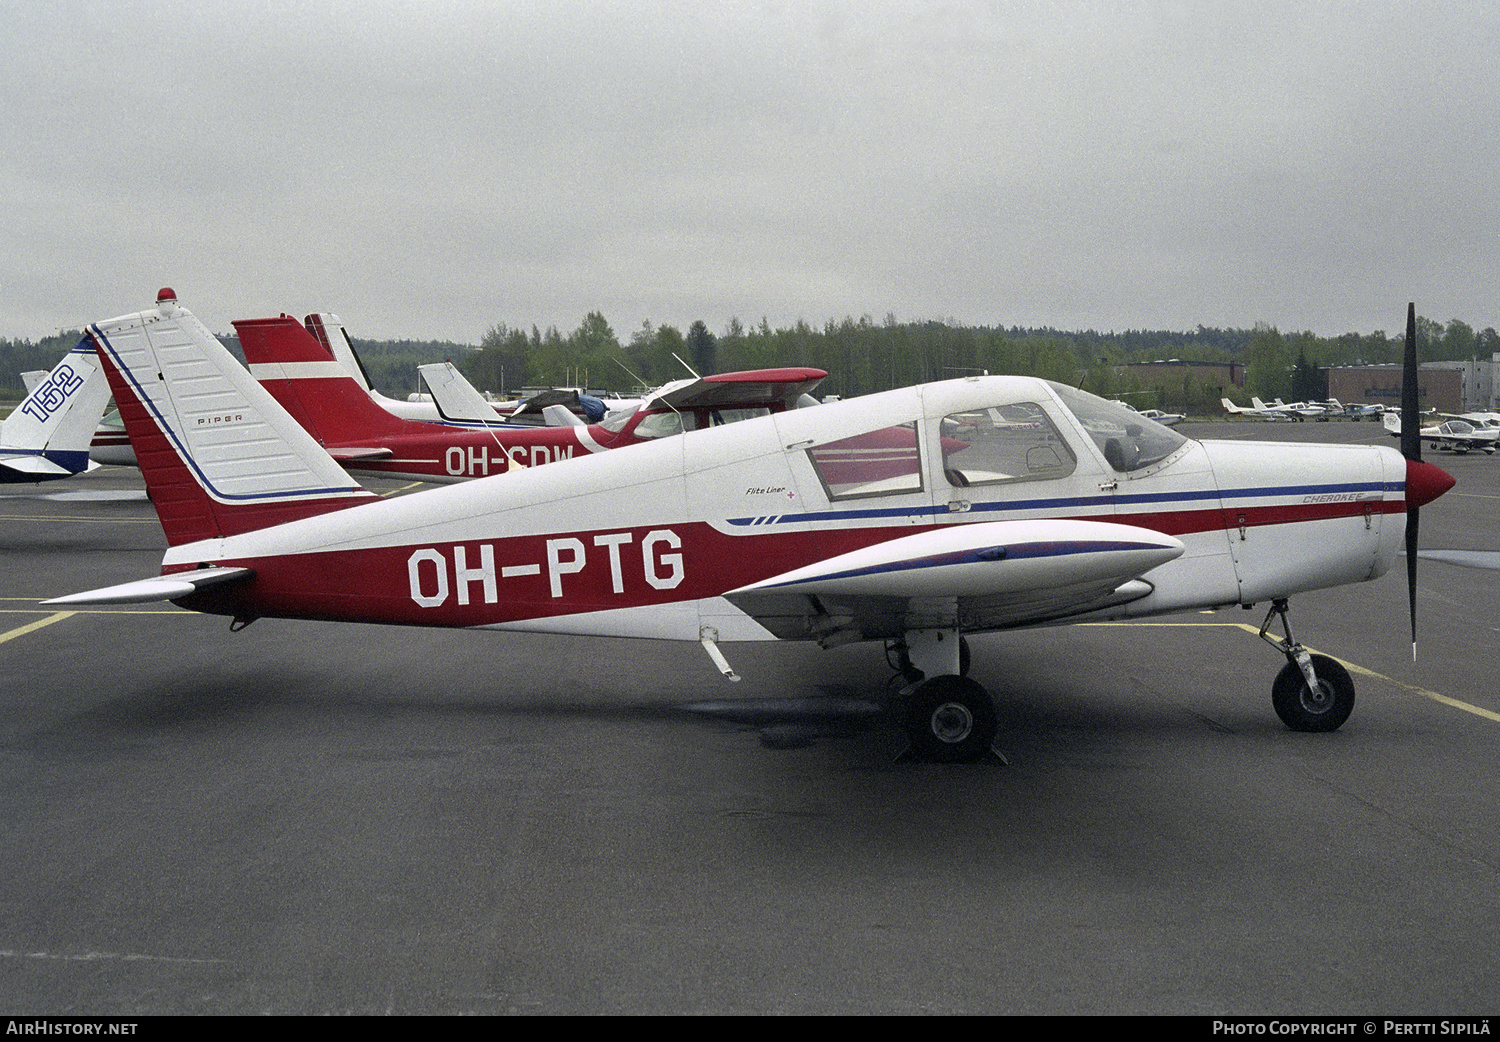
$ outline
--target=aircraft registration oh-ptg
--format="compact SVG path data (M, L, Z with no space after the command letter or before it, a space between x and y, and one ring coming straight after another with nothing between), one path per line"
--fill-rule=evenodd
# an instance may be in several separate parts
M1087 393L1028 377L970 377L789 411L635 447L390 499L378 499L348 477L176 300L90 327L170 543L158 577L48 603L102 603L169 599L185 608L230 616L235 628L268 617L699 640L731 678L719 643L746 640L882 641L905 678L903 722L914 751L929 760L967 760L984 754L996 733L994 702L967 673L964 633L1271 602L1261 634L1288 659L1272 691L1276 711L1293 729L1333 730L1349 715L1355 695L1347 673L1333 659L1310 655L1290 634L1286 599L1295 593L1376 578L1389 568L1403 539L1403 517L1452 486L1444 471L1387 447L1195 442ZM1267 633L1279 617L1285 637Z

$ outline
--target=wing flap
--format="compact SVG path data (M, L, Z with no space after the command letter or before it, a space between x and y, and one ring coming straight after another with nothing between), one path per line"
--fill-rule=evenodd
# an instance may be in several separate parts
M205 587L254 577L254 570L244 567L213 567L145 579L91 591L82 592L44 601L46 605L98 605L144 603L175 600Z

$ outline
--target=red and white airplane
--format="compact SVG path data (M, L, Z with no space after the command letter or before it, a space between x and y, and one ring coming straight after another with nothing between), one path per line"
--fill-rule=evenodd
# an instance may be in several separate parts
M1434 448L1444 448L1459 454L1464 454L1472 450L1477 450L1491 455L1495 453L1500 433L1500 427L1493 426L1480 419L1471 420L1464 417L1449 417L1441 422L1419 428L1421 440ZM1384 424L1387 430L1396 437L1401 437L1403 418L1388 412L1384 414Z
M1270 601L1262 635L1288 659L1272 690L1276 712L1294 730L1333 731L1353 709L1353 684L1337 661L1308 653L1291 635L1286 598L1300 592L1376 578L1389 568L1403 539L1414 540L1417 508L1452 487L1446 472L1387 447L1196 442L1091 395L1032 377L969 377L780 413L610 453L383 500L354 483L174 298L163 297L156 308L90 326L170 544L158 577L47 602L69 604L164 600L233 619L232 630L266 617L698 640L731 679L719 642L749 640L881 641L906 678L904 724L914 751L927 759L966 760L985 754L996 732L995 706L983 686L967 676L964 633L1089 620L1122 619ZM1267 632L1279 616L1285 637Z
M250 371L277 401L345 468L399 478L446 483L503 473L515 466L535 466L792 408L828 374L818 369L796 368L722 374L666 385L634 411L611 414L600 423L545 426L507 423L493 413L487 418L473 415L474 410L435 423L392 415L384 403L377 402L329 348L322 315L309 316L305 325L288 315L234 322Z

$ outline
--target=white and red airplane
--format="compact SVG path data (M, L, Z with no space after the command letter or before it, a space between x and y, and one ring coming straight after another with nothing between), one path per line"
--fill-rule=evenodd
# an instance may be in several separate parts
M322 315L309 316L305 325L290 316L234 322L251 373L292 416L346 469L430 482L458 482L505 472L515 466L532 466L641 443L662 437L793 407L828 374L819 369L795 368L720 374L666 385L637 409L610 414L601 423L554 426L508 424L492 413L487 419L467 413L438 423L393 416L384 402L377 402L329 348Z
M967 676L964 633L1271 602L1261 634L1288 659L1272 690L1276 712L1294 730L1333 731L1353 709L1354 685L1336 660L1309 654L1292 636L1285 599L1299 592L1376 578L1389 568L1403 539L1415 540L1417 508L1452 487L1446 472L1387 447L1195 442L1081 391L1029 377L969 377L784 412L609 453L386 500L355 484L173 297L152 309L90 326L170 545L158 577L47 602L69 604L164 600L233 619L232 630L266 617L698 640L731 679L719 642L749 640L883 641L906 680L903 720L914 751L927 759L966 760L985 754L996 732L995 706L983 686ZM1279 616L1285 637L1267 632Z
M1500 427L1490 426L1481 420L1471 420L1461 417L1451 417L1441 422L1420 427L1420 439L1434 448L1445 448L1460 455L1476 449L1490 455L1495 453L1500 432ZM1393 436L1400 437L1402 432L1402 418L1388 411L1384 416L1384 426Z

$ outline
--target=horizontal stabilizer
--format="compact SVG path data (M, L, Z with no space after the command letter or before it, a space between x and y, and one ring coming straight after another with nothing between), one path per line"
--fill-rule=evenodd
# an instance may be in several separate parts
M144 603L174 600L188 595L201 588L231 581L247 579L253 576L253 570L245 567L214 567L156 577L61 597L42 602L48 605L99 605Z
M65 477L76 472L54 463L40 455L17 455L0 457L0 466L16 473L40 478Z

